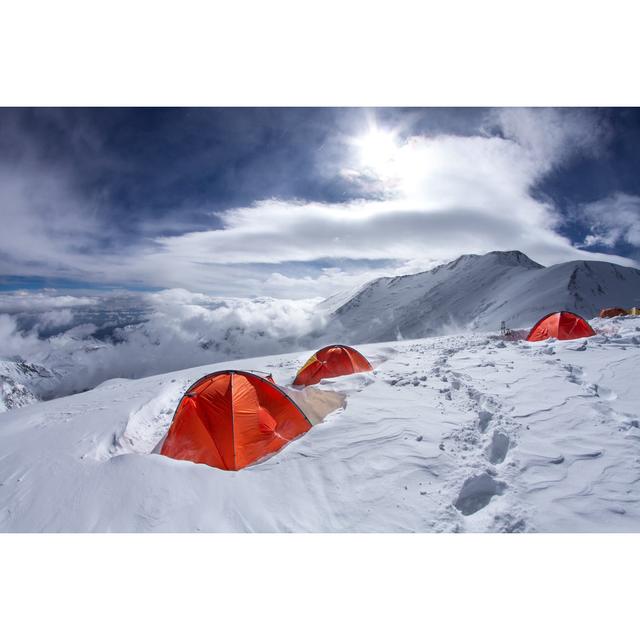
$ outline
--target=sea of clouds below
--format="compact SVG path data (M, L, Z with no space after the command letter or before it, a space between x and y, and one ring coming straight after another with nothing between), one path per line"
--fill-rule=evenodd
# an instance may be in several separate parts
M220 299L177 288L153 293L113 293L78 295L62 294L54 291L0 293L0 360L21 360L43 366L57 374L54 379L34 383L34 392L42 399L61 396L91 388L110 378L135 378L227 360L307 349L314 345L314 337L321 336L326 316L315 308L320 299L288 300L270 298Z

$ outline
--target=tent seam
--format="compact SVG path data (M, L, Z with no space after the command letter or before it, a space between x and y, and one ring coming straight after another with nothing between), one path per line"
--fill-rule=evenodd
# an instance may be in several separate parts
M234 470L237 470L236 448L235 431L235 413L234 390L234 377L235 373L233 371L230 376L231 378L230 384L231 388L231 420L232 440L233 450Z

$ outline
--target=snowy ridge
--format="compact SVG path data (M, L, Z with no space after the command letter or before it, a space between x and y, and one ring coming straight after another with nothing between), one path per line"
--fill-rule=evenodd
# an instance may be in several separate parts
M640 498L634 488L640 483L637 449L640 439L640 407L635 376L640 365L640 317L591 321L599 334L587 340L534 343L504 341L494 334L473 333L365 346L360 349L374 363L376 371L323 381L316 390L337 392L345 400L306 434L269 459L235 473L159 456L152 451L167 431L179 396L192 382L213 368L201 367L138 380L113 380L85 393L25 407L0 415L0 531L640 531ZM271 371L277 383L286 386L309 354L305 352L223 363L217 367Z
M422 273L394 278L380 278L370 283L332 313L327 332L333 336L348 336L350 341L369 342L434 336L469 330L496 330L503 320L512 328L528 327L548 312L564 309L574 311L586 317L594 317L603 306L632 306L640 301L640 270L597 261L575 261L544 268L518 251L506 252L493 252L483 255L465 255L450 263Z
M14 360L0 360L0 412L6 411L24 406L36 402L40 399L38 392L43 392L55 384L56 376L53 372L42 366L25 362L18 358Z

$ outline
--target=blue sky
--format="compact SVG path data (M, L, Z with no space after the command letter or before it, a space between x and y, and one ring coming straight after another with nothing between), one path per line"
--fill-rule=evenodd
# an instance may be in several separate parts
M375 276L414 272L469 252L518 248L543 264L592 257L634 266L640 257L640 109L330 109L247 108L203 109L63 109L0 109L0 217L5 229L0 240L0 289L44 287L157 289L180 288L222 296L269 296L291 298L326 296Z

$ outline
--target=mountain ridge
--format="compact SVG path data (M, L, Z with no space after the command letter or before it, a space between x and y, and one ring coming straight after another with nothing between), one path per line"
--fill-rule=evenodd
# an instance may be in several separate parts
M515 327L529 326L545 313L560 309L570 310L590 318L596 315L600 308L610 306L634 306L640 299L640 270L602 261L571 261L546 267L532 260L521 251L495 251L484 254L466 254L448 263L420 273L387 278L378 278L362 286L359 291L330 314L327 331L332 336L346 335L353 342L385 341L404 338L420 338L460 331L498 329L502 320Z

